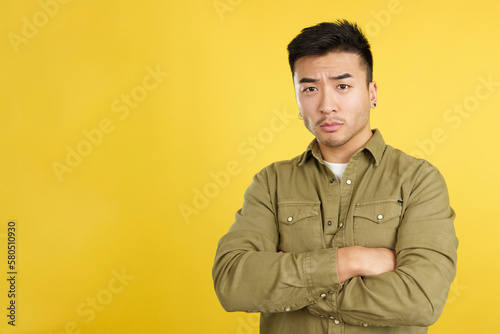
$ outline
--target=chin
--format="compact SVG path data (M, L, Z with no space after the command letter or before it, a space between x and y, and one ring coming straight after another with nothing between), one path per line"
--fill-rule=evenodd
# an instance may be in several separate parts
M338 147L343 145L348 141L344 138L325 138L319 139L318 137L318 139L324 146L329 147Z

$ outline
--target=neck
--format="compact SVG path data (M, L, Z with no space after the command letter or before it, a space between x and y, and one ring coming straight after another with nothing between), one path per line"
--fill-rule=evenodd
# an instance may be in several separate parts
M357 137L356 135L343 145L335 147L330 147L325 145L318 141L319 147L322 154L323 160L333 163L348 163L353 155L369 141L373 134L370 129L368 132L359 133Z

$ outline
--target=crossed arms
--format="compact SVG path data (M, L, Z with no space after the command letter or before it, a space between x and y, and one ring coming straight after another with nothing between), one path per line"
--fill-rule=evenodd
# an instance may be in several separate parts
M304 253L278 252L279 233L276 223L276 211L272 203L267 174L265 170L255 176L253 183L246 192L243 207L236 215L236 222L219 242L213 269L215 289L221 303L227 311L288 312L308 307L312 314L329 316L327 309L320 307L328 294L336 295L335 305L329 305L328 309L336 309L344 322L354 325L368 324L378 326L427 326L435 322L441 313L447 298L447 294L456 271L456 250L458 245L453 226L454 212L449 206L445 182L434 167L428 169L412 190L410 204L406 209L398 230L396 249L370 248L353 245L348 247L319 249Z

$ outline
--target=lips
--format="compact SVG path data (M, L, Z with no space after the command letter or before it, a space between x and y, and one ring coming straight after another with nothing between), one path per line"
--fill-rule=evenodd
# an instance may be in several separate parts
M343 123L335 122L325 122L320 125L320 128L324 130L325 131L330 132L335 131L339 129L343 126Z

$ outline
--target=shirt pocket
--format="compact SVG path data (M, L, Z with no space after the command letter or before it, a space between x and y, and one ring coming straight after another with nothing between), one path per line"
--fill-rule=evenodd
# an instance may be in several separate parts
M400 222L402 210L402 201L399 199L390 199L386 200L380 200L361 203L357 203L354 209L353 218L353 233L355 245L370 247L382 247L391 249L395 249L397 238L397 232Z
M279 244L279 250L285 252L293 252L300 253L307 252L321 248L322 232L321 217L320 208L321 202L317 201L295 201L291 202L282 202L278 204L278 211L279 233L280 237Z

